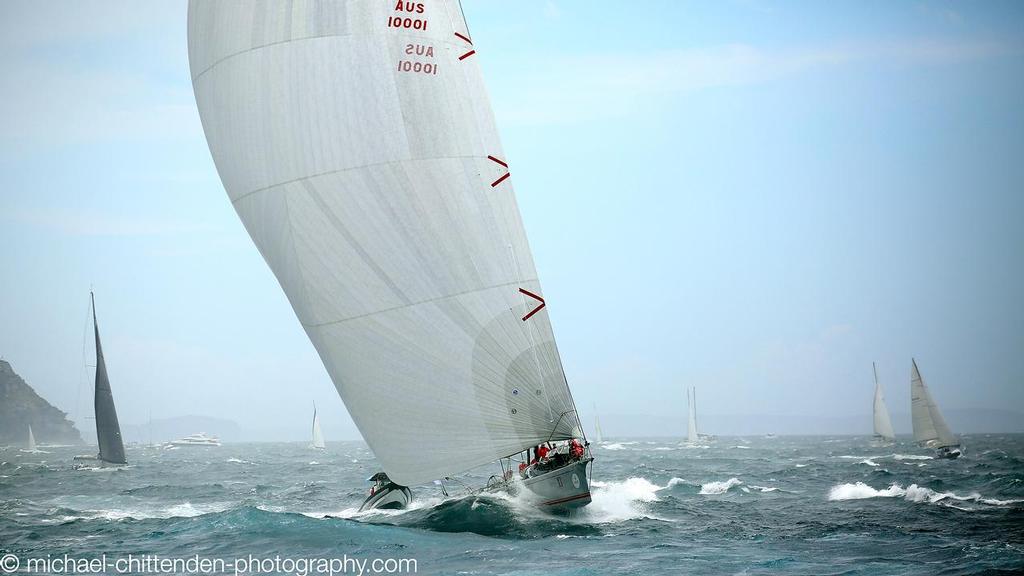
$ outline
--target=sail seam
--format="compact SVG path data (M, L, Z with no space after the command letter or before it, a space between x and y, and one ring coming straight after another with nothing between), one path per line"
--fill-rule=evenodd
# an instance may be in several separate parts
M370 34L341 34L333 33L331 34L326 34L307 36L299 38L290 38L250 47L221 57L209 65L200 72L192 77L193 84L214 68L227 61L248 53L271 47L294 42L300 42L335 37L344 38L384 36L378 33ZM454 47L458 47L457 43L445 39L432 36L408 34L409 38L429 41L433 43L437 43L446 44Z
M372 163L326 171L269 185L250 191L231 199L232 205L241 200L258 193L316 178L367 168L398 164L405 162L412 162L438 160L479 159L484 159L484 156L468 155L462 155L458 156L443 156L419 158L411 158L381 162Z
M344 323L350 321L364 318L375 315L394 311L419 305L453 298L464 295L491 289L518 285L525 282L537 282L538 278L532 278L523 280L488 286L423 300L371 312L334 321L312 324L303 323L304 328L317 328Z

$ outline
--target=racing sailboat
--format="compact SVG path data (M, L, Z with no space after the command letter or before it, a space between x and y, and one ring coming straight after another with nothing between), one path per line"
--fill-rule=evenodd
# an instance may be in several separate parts
M687 388L688 414L688 425L687 444L696 445L700 440L697 428L695 398L695 388Z
M120 429L102 349L96 317L95 300L94 295L90 291L90 298L92 309L96 355L95 381L94 392L94 409L99 453L95 456L74 456L74 461L82 463L98 463L102 465L122 465L127 463Z
M600 444L604 442L603 438L603 434L598 413L597 414L596 403L594 406L594 420L596 440L597 443Z
M873 406L874 439L873 443L880 446L889 445L893 443L895 439L895 435L890 417L878 379L877 374L877 369L874 362L872 364L873 368L875 387Z
M314 401L314 410L312 424L312 436L311 447L317 449L325 449L325 443L323 434L320 426L320 422L316 406Z
M919 372L916 361L912 359L911 397L912 403L912 418L914 437L915 441L921 446L935 449L936 457L954 459L962 455L960 443L952 433L945 421L929 390Z
M546 509L567 510L591 502L587 469L591 458L562 365L480 69L480 61L458 0L395 2L365 0L320 4L301 2L191 2L188 17L189 62L196 101L211 154L232 205L285 292L354 421L384 470L375 477L374 493L398 491L498 462L502 470L487 484L490 490L522 490Z

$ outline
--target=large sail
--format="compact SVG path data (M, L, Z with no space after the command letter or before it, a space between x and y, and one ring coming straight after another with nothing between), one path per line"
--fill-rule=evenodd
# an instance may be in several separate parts
M37 451L37 446L31 426L30 424L28 427L28 451Z
M312 425L312 446L315 448L325 448L325 440L320 425L318 413L314 403L314 411Z
M875 389L873 406L874 434L884 440L891 441L895 439L895 435L891 420L877 376L877 370L873 362L873 368L875 383Z
M95 334L96 362L94 402L95 418L99 448L99 459L110 463L119 464L126 463L123 443L102 350L96 317L94 297L91 293Z
M959 444L946 423L919 372L916 362L912 358L912 379L911 383L912 401L912 416L915 441L920 444L931 447L955 446Z
M282 287L360 431L393 481L412 486L467 470L549 440L568 439L579 427L516 200L474 47L457 0L312 2L210 2L191 0L188 19L189 60L197 104L211 153L231 202Z
M697 428L695 398L695 388L691 389L687 388L688 399L688 432L687 439L689 443L694 444L698 442L699 438Z

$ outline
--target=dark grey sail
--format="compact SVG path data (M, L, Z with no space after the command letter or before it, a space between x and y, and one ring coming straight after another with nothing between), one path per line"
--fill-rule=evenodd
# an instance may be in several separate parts
M95 392L94 403L95 417L99 450L99 460L113 464L126 464L123 442L103 355L97 323L94 297L91 292L95 332L96 357Z

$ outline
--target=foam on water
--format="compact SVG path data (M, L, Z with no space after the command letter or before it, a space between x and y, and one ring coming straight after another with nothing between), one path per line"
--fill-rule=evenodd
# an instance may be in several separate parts
M832 486L828 496L829 501L839 501L876 498L887 498L902 497L908 501L918 503L938 503L946 501L975 502L992 506L1005 506L1023 502L1024 499L1016 499L1002 500L991 498L986 498L975 492L962 496L952 492L938 492L929 488L913 484L905 488L895 482L885 489L876 489L862 482L851 483Z
M897 454L895 453L890 456L896 460L932 460L933 457L925 455L912 455Z
M655 502L659 500L657 492L667 487L659 486L642 477L631 477L621 482L603 482L595 480L591 482L592 492L592 503L583 509L581 519L599 523L618 522L635 518L650 517L643 504Z
M713 495L724 494L731 488L742 484L742 481L734 477L724 481L715 481L702 484L699 494L704 495Z

